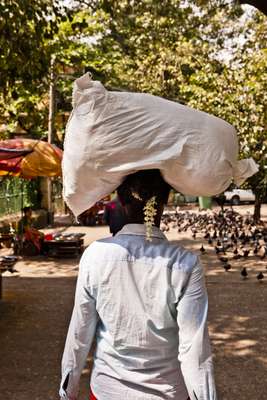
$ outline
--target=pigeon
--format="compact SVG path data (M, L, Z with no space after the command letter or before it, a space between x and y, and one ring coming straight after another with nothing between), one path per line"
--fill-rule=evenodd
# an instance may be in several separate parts
M227 263L228 262L228 258L226 257L221 257L223 256L219 257L219 260L223 263Z
M246 249L243 251L243 255L246 259L247 258L250 252L250 250Z
M215 250L216 254L223 253L225 254L224 248L223 247L219 247L215 246Z
M13 274L13 273L17 273L20 272L12 267L7 269L9 270L8 271Z
M241 276L244 278L242 279L247 279L248 275L248 273L246 267L243 267L241 271Z
M225 263L223 266L223 267L227 273L231 268L231 265L229 263Z
M265 246L261 246L259 249L258 254L260 258L260 259L264 259L266 255L266 248Z
M234 260L238 260L238 259L242 258L242 255L238 253L239 254L235 254L233 257Z
M200 251L203 255L206 251L205 249L203 245L203 243L200 249Z
M260 271L257 275L257 278L259 282L263 282L262 281L264 278L264 274L261 272Z

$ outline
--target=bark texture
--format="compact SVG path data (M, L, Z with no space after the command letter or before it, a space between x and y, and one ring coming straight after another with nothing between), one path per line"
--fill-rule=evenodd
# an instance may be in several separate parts
M253 217L255 222L261 221L260 220L261 216L261 209L262 199L261 195L260 195L256 193L255 196L254 213Z

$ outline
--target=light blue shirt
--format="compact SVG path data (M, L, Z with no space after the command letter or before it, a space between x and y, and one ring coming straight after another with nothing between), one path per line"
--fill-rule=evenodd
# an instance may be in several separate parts
M175 244L170 243L162 232L154 226L152 232L152 242L145 240L145 225L128 224L114 237L96 241L89 246L82 256L77 283L74 307L66 341L62 364L62 379L60 393L61 399L77 400L80 376L93 341L96 336L96 347L90 385L97 400L156 400L165 399L186 400L189 395L191 400L217 400L216 394L210 345L207 327L208 300L205 286L203 269L196 255Z

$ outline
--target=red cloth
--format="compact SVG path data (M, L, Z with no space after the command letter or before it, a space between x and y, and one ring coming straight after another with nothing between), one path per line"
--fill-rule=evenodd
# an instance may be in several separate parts
M95 396L93 395L92 391L90 391L89 398L89 400L97 400Z

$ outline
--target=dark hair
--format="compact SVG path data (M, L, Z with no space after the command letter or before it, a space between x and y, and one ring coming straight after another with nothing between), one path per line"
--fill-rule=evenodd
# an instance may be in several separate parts
M159 170L157 169L152 169L148 170L142 170L132 174L128 175L120 186L118 187L117 192L120 199L122 203L126 204L130 204L135 207L142 209L148 200L155 196L157 204L166 204L168 200L169 193L171 188L169 184L165 182Z
M26 212L31 210L31 207L29 206L25 207L21 210L25 213L26 213Z

